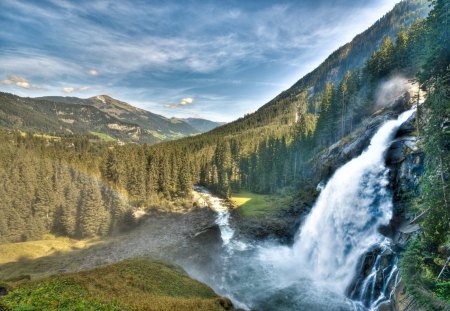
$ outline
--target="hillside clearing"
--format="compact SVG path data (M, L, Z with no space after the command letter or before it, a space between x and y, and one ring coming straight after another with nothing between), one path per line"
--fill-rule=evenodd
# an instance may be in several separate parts
M232 203L239 211L242 216L249 217L254 217L263 216L274 212L278 210L283 204L285 200L283 197L275 195L267 195L254 193L246 190L242 190L238 193L233 193L230 199Z

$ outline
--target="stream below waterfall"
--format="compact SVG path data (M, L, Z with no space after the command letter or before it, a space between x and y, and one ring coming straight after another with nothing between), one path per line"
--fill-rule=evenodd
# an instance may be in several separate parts
M413 114L414 108L403 113L395 120L386 121L372 138L369 147L360 155L339 168L323 187L313 207L297 232L294 243L290 246L269 242L259 242L247 243L240 241L230 223L229 208L225 202L212 194L205 188L197 186L195 190L216 213L216 224L220 231L221 246L211 251L205 248L205 252L212 258L208 267L197 264L195 260L189 262L181 260L180 263L190 275L209 285L219 294L230 298L236 307L246 309L269 310L377 310L380 304L390 299L398 279L397 258L391 249L391 241L378 232L379 227L388 224L392 216L392 195L389 190L388 169L385 165L385 155L399 126ZM355 282L363 257L369 252L373 252L373 259L368 275ZM357 286L350 290L352 284ZM381 279L381 285L376 285Z

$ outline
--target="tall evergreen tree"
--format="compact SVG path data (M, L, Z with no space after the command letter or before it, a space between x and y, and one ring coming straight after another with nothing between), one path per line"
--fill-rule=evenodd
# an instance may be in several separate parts
M84 187L81 193L80 208L80 216L79 233L81 237L92 237L100 234L100 227L102 223L102 217L104 217L104 208L101 193L96 183L89 180L84 180Z

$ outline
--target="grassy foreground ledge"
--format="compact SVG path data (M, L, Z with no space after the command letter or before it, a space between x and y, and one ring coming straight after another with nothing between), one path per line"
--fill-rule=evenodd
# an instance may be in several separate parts
M180 269L161 262L157 262L146 258L139 258L122 261L118 263L82 272L57 275L39 280L17 280L0 283L8 289L9 293L0 299L0 310L141 310L213 310L235 310L228 299L217 296L208 286L192 279Z
M242 190L238 193L233 193L230 200L234 207L238 209L241 215L245 217L256 217L269 215L274 212L278 211L281 207L286 205L289 198L280 196L274 195L259 194L245 190Z

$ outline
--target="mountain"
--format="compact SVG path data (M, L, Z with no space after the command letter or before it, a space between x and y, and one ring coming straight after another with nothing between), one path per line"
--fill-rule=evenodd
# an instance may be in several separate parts
M152 144L162 141L198 134L210 129L216 123L205 120L194 122L198 124L207 124L211 126L195 127L181 119L170 119L133 106L106 95L100 95L85 99L74 97L62 97L54 96L35 98L26 98L6 93L0 93L0 125L7 128L15 128L23 130L59 135L66 134L85 134L90 133L108 140L119 139L125 142L148 143Z
M300 79L292 86L261 107L255 112L228 124L216 130L217 133L232 133L241 132L247 129L251 130L256 127L265 126L272 124L281 124L292 123L295 119L296 109L292 107L304 91L307 92L306 96L313 96L322 90L327 82L336 85L341 81L347 71L351 71L359 67L361 68L370 57L380 46L386 37L395 38L396 34L402 29L406 29L418 19L424 18L428 13L430 9L428 0L405 0L395 5L391 11L387 13L374 24L365 31L358 35L350 42L339 48L328 57L315 69Z
M422 62L426 34L422 19L429 11L428 2L423 0L410 0L401 2L372 26L332 54L314 70L302 78L290 88L282 93L253 113L206 133L165 144L164 148L172 149L174 154L188 153L192 159L191 167L193 174L193 181L209 187L225 197L242 189L262 194L275 193L287 187L299 189L300 184L314 181L309 176L312 158L318 153L339 141L357 129L381 107L376 104L380 87L394 76L398 84L404 84L419 70ZM406 91L402 85L401 90Z
M207 132L213 129L223 125L227 123L225 122L217 122L199 118L186 118L181 120L187 123L193 127L200 133Z

